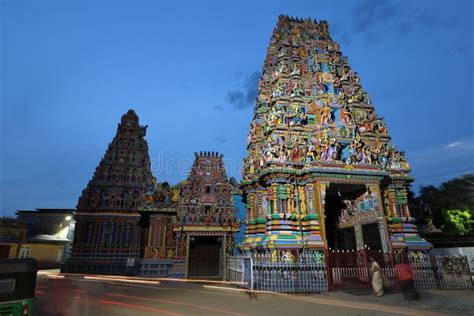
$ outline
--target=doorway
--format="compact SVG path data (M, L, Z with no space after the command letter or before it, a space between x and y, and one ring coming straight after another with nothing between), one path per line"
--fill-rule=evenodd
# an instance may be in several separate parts
M357 248L356 244L355 231L353 227L349 227L351 228L346 228L337 230L336 233L336 249L339 250L354 250Z
M326 191L325 206L325 222L326 238L328 245L328 247L334 250L350 250L357 249L354 228L350 227L342 229L337 228L339 217L343 209L348 206L343 202L346 200L354 200L361 195L367 190L365 185L351 184L331 183Z
M222 277L222 237L214 236L192 236L190 242L190 246L188 266L189 276L190 278L195 277L203 277L218 278Z
M362 229L364 244L368 246L371 250L378 250L383 251L382 246L380 232L379 228L377 223L374 223L370 224L362 225Z

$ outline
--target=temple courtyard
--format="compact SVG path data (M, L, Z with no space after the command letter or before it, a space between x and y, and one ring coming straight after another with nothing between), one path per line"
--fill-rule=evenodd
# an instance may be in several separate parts
M220 282L202 281L174 281L106 276L80 275L62 275L55 271L43 271L38 274L36 290L37 303L35 315L205 315L355 315L444 315L448 314L463 315L472 315L474 291L469 290L457 291L428 290L420 291L420 299L416 301L405 301L400 293L389 293L378 299L369 291L345 292L331 292L322 294L300 295L269 293L252 293L240 290L233 286Z

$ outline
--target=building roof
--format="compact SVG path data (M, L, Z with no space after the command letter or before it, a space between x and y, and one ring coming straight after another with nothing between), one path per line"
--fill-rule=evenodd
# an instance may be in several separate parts
M13 217L0 217L0 227L8 227L25 228L26 230L27 226L26 222Z
M17 209L16 214L23 213L36 213L34 214L43 213L55 213L53 214L61 213L74 214L76 211L76 209L65 209L57 208L59 209L47 208L38 208L34 210L18 210Z

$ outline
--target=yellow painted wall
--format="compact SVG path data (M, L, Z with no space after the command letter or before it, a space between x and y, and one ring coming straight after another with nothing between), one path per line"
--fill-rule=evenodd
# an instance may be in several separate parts
M33 243L29 243L24 245L31 247L31 251L29 257L36 259L39 263L43 262L48 263L53 263L57 262L58 253L62 248L64 257L64 251L65 245L57 245ZM62 256L60 259L62 260Z

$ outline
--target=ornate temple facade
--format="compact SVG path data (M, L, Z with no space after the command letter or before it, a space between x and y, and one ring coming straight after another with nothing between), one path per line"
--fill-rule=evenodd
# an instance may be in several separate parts
M149 190L145 193L144 200L139 209L142 214L147 229L145 239L143 258L147 259L169 259L178 257L176 243L176 239L173 230L176 223L179 198L179 187L171 187L167 182L159 183L153 177L152 184Z
M403 152L399 151L393 143L383 118L377 115L369 96L362 87L359 76L350 66L347 57L342 54L338 44L331 39L327 22L297 19L281 16L271 38L259 85L258 95L248 137L248 155L244 162L242 187L247 207L247 225L242 249L247 252L261 251L309 249L325 251L362 249L366 247L387 252L397 248L416 250L427 250L432 246L420 237L408 207L407 186L414 180L409 176L410 168Z
M196 154L196 159L187 180L173 188L166 182L160 183L152 176L147 142L144 138L148 127L139 125L139 118L132 109L121 117L115 136L97 167L93 176L82 193L77 206L74 242L71 256L63 268L65 272L128 274L151 276L191 277L196 276L223 278L225 274L225 254L233 249L233 237L239 226L235 218L235 210L232 193L233 187L229 184L222 160L222 155L212 152Z
M195 160L187 180L180 185L180 194L178 222L174 229L178 239L180 257L186 258L186 277L208 277L225 278L226 266L225 255L233 253L234 241L234 234L239 231L239 224L236 218L236 210L232 196L233 187L229 182L224 168L223 157L216 152L202 152L195 154Z

